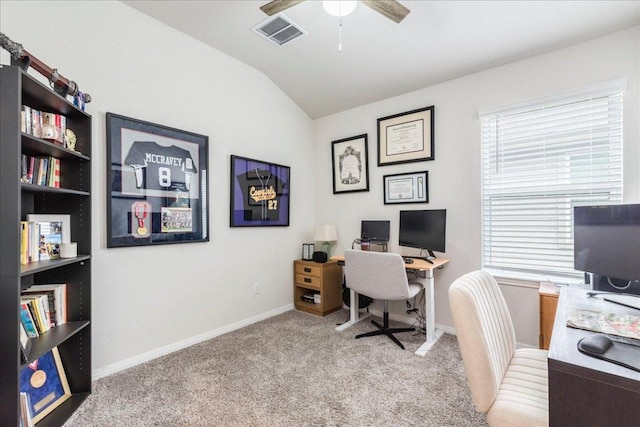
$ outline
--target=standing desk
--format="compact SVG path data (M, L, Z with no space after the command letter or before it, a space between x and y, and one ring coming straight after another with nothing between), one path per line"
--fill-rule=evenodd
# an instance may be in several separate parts
M425 295L425 343L421 345L415 354L421 356L425 356L426 354L437 341L444 331L435 328L434 293L434 270L439 269L449 262L448 258L439 257L431 261L434 263L432 264L422 259L414 258L413 264L405 264L406 270L422 271L426 274L424 287ZM357 294L354 290L350 289L350 317L348 321L336 328L337 331L342 331L363 320L369 317L369 313L360 316L358 307L359 299ZM331 259L343 264L345 259L343 254L338 256L332 256Z
M549 403L549 416L550 426L568 427L573 426L640 426L640 373L624 367L583 354L577 348L577 342L582 338L595 333L566 326L567 308L572 307L621 314L640 316L640 311L602 300L601 295L589 298L586 294L587 290L563 287L560 293L548 357ZM640 357L640 347L637 355Z

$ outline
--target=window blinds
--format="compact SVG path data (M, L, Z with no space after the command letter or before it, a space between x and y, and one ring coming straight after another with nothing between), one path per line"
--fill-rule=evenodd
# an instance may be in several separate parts
M483 220L483 267L513 272L572 277L581 276L573 267L573 206L622 203L622 94L625 82L613 82L598 88L532 102L502 109L481 113Z

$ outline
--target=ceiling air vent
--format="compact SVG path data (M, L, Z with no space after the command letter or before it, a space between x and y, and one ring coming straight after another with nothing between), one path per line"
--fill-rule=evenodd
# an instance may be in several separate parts
M268 18L251 29L256 33L278 46L281 46L307 33L292 22L282 14L278 14Z

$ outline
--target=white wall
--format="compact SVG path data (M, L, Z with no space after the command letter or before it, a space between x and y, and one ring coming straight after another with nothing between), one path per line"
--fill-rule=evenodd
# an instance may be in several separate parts
M118 2L16 2L1 0L0 5L0 30L94 96L87 110L94 116L93 143L93 330L93 370L100 376L210 335L292 306L292 260L300 257L301 243L312 240L314 224L336 223L340 237L336 251L343 251L358 234L361 219L392 219L392 243L397 241L398 206L383 206L382 175L429 169L430 203L425 208L448 208L447 254L453 261L436 276L436 323L450 330L452 326L446 293L449 284L461 274L480 267L480 155L478 110L617 78L628 78L628 88L625 94L625 197L627 202L640 201L639 92L639 36L636 28L549 54L494 69L321 119L314 123L264 75ZM211 242L139 248L106 249L106 157L105 112L112 112L210 136ZM228 228L228 181L230 153L292 166L291 227L234 229ZM435 104L435 161L384 167L376 167L376 118ZM371 192L332 195L330 141L367 132L369 136ZM537 345L537 289L510 287L504 290L515 319L519 342ZM256 297L252 294L254 281L261 281L263 292Z
M435 312L436 324L450 331L452 324L447 295L449 284L462 274L481 267L480 209L481 205L480 161L480 123L477 115L479 110L539 97L613 79L626 78L628 83L624 98L624 196L626 202L640 202L639 59L639 27L526 60L499 67L320 119L315 122L315 157L321 167L316 168L316 201L319 223L335 223L340 237L336 250L340 252L350 247L353 239L359 236L360 220L365 219L390 219L392 223L390 250L398 250L397 241L399 209L447 209L447 256L452 260L445 269L436 273ZM435 106L435 161L377 167L377 118L431 105ZM367 132L369 140L370 192L332 195L331 158L331 141L357 135ZM383 205L383 175L422 170L429 170L429 205ZM537 347L538 339L538 309L537 288L502 286L514 320L518 342ZM402 314L404 308L402 304L394 306L396 315Z
M314 219L308 214L314 210L312 163L311 149L313 126L311 119L261 73L166 26L119 2L74 1L70 2L0 2L0 30L66 77L78 82L81 90L92 94L93 100L86 108L93 117L93 261L93 370L100 376L190 342L197 338L292 307L292 260L300 257L301 243L313 237ZM106 249L106 151L105 112L112 112L209 136L211 242L148 247ZM229 154L234 154L291 166L291 227L229 228ZM261 282L262 294L253 296L253 282ZM6 51L2 63L9 63Z

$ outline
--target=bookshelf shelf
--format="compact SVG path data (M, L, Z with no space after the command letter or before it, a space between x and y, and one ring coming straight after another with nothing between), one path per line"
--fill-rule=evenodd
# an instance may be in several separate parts
M88 161L91 159L84 154L77 151L73 151L51 142L34 136L29 134L21 133L22 145L24 149L36 154L52 156L64 159L75 159Z
M37 426L61 426L91 393L91 136L91 117L16 66L0 66L0 122L0 144L3 150L0 160L0 242L0 337L0 418L2 426L20 426L20 373L26 362L22 359L19 335L21 292L37 284L66 284L66 322L54 327L37 337L29 339L27 361L32 362L57 347L71 392L71 397L38 422ZM74 258L57 259L20 264L20 221L26 221L29 214L51 215L69 214L71 242L77 242L78 256ZM21 110L24 105L41 111L65 116L67 127L77 135L76 151L69 150L59 144L21 132ZM33 157L54 157L60 160L60 188L49 187L21 182L23 155Z

